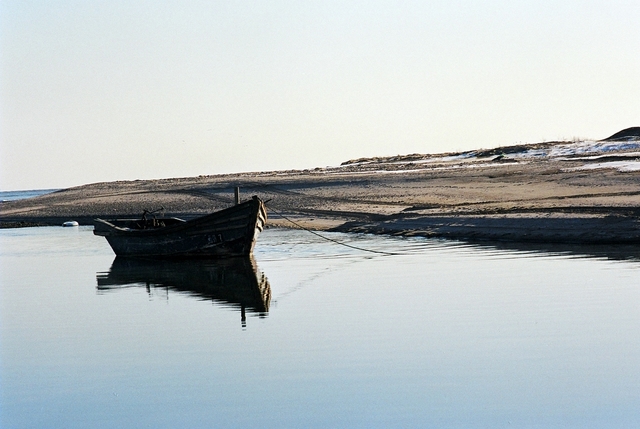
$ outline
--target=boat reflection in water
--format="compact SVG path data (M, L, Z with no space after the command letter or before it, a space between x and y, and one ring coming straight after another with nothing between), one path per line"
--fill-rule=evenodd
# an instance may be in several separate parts
M97 291L109 291L132 286L144 286L150 294L152 289L159 287L226 304L240 309L243 327L246 323L246 312L255 313L262 318L268 314L271 297L271 288L265 275L258 268L252 256L221 259L200 259L162 260L116 257L107 273L97 273Z

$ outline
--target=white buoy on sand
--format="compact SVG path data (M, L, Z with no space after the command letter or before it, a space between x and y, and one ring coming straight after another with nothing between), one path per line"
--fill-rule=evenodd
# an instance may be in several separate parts
M67 221L62 224L63 227L75 227L79 226L79 223L76 221Z

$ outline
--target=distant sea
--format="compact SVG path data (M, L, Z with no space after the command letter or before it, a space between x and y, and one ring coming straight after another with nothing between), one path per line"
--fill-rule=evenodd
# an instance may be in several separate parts
M0 191L0 202L4 202L24 199L38 196L54 192L60 189L44 189L42 190L36 190L14 191Z

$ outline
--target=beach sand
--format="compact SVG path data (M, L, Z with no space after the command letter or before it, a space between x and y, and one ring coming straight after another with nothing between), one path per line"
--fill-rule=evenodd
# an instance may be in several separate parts
M94 218L139 217L144 209L153 210L163 207L166 215L189 218L233 205L234 187L240 186L241 200L256 195L266 201L269 214L268 226L453 238L457 239L575 243L640 243L640 171L634 167L640 155L632 146L622 146L614 151L577 153L573 152L568 156L533 156L541 150L550 153L550 149L569 142L528 145L513 152L496 150L468 154L414 155L351 161L339 167L165 179L97 183L71 188L34 198L0 203L0 222L1 226L59 225L70 219L89 225Z

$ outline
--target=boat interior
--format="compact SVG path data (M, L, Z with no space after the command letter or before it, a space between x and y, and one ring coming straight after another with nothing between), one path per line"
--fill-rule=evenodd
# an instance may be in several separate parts
M132 230L155 229L187 222L185 220L173 217L159 217L161 218L143 219L121 219L111 220L107 221L114 226L120 228L127 228Z

